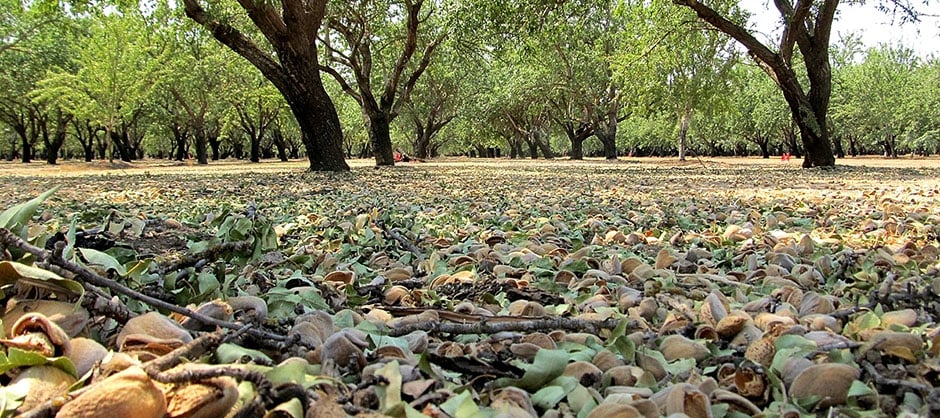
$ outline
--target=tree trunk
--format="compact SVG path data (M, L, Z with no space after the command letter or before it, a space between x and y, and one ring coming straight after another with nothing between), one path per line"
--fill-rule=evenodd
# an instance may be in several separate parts
M204 127L200 126L199 128L195 129L195 133L194 138L197 163L201 165L208 165L208 139Z
M272 137L274 145L276 148L278 157L281 162L288 162L287 148L287 144L280 129L276 125L272 131Z
M834 138L833 139L833 143L835 150L836 157L840 159L845 158L845 153L841 137L836 137Z
M595 135L600 142L602 143L604 152L605 159L610 160L617 160L616 136L617 126L615 125L607 125L609 126L600 127L596 130Z
M134 153L129 141L127 129L123 128L119 131L111 130L111 143L114 147L111 156L111 160L113 163L113 157L115 150L119 157L120 161L129 162L133 161Z
M544 159L549 160L554 159L554 153L551 148L549 140L548 133L540 127L535 127L532 132L532 137L533 141L538 148L542 155Z
M535 141L529 138L526 138L525 141L528 147L529 153L530 158L534 160L538 159L538 147Z
M370 145L376 162L376 166L393 166L395 161L390 137L390 124L389 115L381 110L364 108L363 113L366 117L366 125L369 135Z
M184 0L186 15L213 33L214 37L254 65L284 96L300 128L311 171L349 171L349 166L345 163L342 144L343 134L335 106L323 86L318 59L317 35L323 21L327 0L300 1L296 0L285 0L279 3L283 10L268 2L240 2L254 24L270 42L276 54L272 55L254 44L250 39L233 27L210 16L196 0Z
M13 127L15 131L20 138L21 152L20 156L22 163L27 163L31 162L31 152L32 154L29 137L29 134L25 125L17 125Z
M97 139L97 134L98 128L92 125L90 121L86 120L81 122L74 118L72 122L76 137L80 143L83 150L85 163L93 161L95 155L94 146Z
M587 138L575 137L569 136L569 140L571 145L569 159L574 160L584 160L583 146L584 140Z
M892 134L886 134L882 142L883 147L884 151L884 156L887 158L897 158L898 156L897 150L895 142L896 135Z
M807 1L792 3L788 1L774 1L775 5L786 22L783 29L779 46L776 51L770 49L745 28L736 24L702 2L694 0L673 0L673 2L690 8L703 20L717 29L727 34L743 45L766 73L774 79L790 109L792 119L797 126L806 156L802 164L804 168L833 166L835 162L827 127L827 116L831 91L831 68L829 62L829 43L832 26L839 0ZM793 65L794 48L798 48L805 65L809 89L804 91Z
M252 126L252 129L246 129L246 133L248 134L249 138L249 161L253 163L260 163L261 147L261 137L256 130Z
M679 161L686 161L687 136L692 116L692 107L687 104L681 114L680 112L679 131L679 141L678 145Z
M617 116L618 106L607 113L604 117L599 120L595 129L595 135L602 144L604 152L605 159L610 160L616 160L618 155L617 150L616 139L618 127L620 121Z
M216 161L220 160L221 156L221 146L222 142L217 134L211 134L208 136L208 140L212 155L212 160Z
M595 133L593 127L585 123L580 123L576 128L572 122L567 122L562 125L571 144L570 155L570 159L575 160L583 160L584 156L583 151L583 142Z
M65 142L67 134L68 125L72 118L71 115L64 114L60 110L55 113L55 126L51 136L47 131L47 125L43 123L43 139L46 151L46 160L48 164L53 165L57 164L57 157Z
M761 155L763 159L769 159L770 157L769 142L769 138L765 138L758 134L758 138L756 142L760 149Z
M412 119L415 129L415 139L413 143L413 150L415 157L426 159L430 157L429 153L430 137L428 134L428 130L417 115L413 115Z
M10 162L14 160L16 156L17 148L17 135L12 135L11 134L9 143L10 147L10 152L6 157L6 161Z
M187 151L188 131L177 124L175 124L170 128L173 133L175 146L174 147L174 159L177 161L183 161L188 158Z

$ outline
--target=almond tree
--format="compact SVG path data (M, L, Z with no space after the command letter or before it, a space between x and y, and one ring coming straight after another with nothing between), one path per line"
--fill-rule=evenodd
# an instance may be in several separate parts
M263 38L253 39L248 30L239 30L234 22L221 17L227 14L222 1L215 0L184 0L186 14L207 30L219 41L254 65L284 96L302 132L302 139L312 171L345 171L349 169L343 155L343 137L341 125L334 105L323 84L320 74L318 35L325 18L327 0L285 0L278 2L238 0L239 7Z
M82 46L75 60L78 70L71 72L63 68L58 68L50 72L34 93L34 102L53 101L63 109L81 119L88 119L104 128L111 159L117 156L125 162L139 157L140 136L134 135L135 127L143 112L144 106L163 67L162 52L147 40L147 30L139 16L129 13L125 16L116 15L102 16L92 22L91 35Z
M390 132L390 125L401 112L416 84L429 65L434 51L443 39L442 34L425 41L422 52L417 55L420 44L419 29L428 26L427 22L434 11L422 10L425 4L423 0L388 1L368 0L353 0L339 4L327 21L328 30L321 34L321 41L325 48L330 65L320 66L321 70L333 77L347 94L360 105L367 128L372 149L377 165L394 165ZM343 72L350 74L352 80L347 80Z
M751 56L776 83L788 105L793 121L797 125L805 153L803 168L835 165L827 120L832 89L830 58L830 44L832 25L840 0L773 0L783 27L775 46L756 39L752 30L746 29L742 20L718 11L715 5L720 4L721 0L672 0L675 4L690 8L703 20L717 29L729 35L745 47ZM917 13L909 0L882 0L880 8L900 11L904 20L916 20ZM798 55L802 57L802 63L794 58Z

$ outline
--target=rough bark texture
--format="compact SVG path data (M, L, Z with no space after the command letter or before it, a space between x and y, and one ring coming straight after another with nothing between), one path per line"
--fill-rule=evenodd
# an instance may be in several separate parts
M394 160L392 146L390 136L390 121L387 113L380 110L374 111L367 111L365 122L369 135L370 144L377 166L390 166L394 165Z
M210 16L196 0L184 0L186 14L210 32L218 40L253 64L284 96L301 129L302 137L312 171L346 171L350 169L343 158L342 131L336 110L322 83L318 60L317 35L324 17L327 0L284 0L278 3L243 0L238 1L253 23L265 37L277 54L273 55L262 50L250 39L233 27Z
M801 140L806 156L803 164L804 168L833 166L835 162L828 131L826 127L831 88L831 72L829 60L829 43L832 24L839 0L822 0L818 6L814 7L815 0L773 0L785 23L778 50L774 51L759 41L748 31L697 0L673 0L675 4L690 8L702 19L717 29L727 34L744 46L765 72L773 78L782 92L790 110L792 118L799 130ZM808 91L803 89L794 70L793 57L794 48L798 48L803 58L809 83Z

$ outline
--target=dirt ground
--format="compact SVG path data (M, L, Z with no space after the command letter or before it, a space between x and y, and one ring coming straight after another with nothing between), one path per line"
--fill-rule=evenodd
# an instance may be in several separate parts
M66 177L98 174L104 175L173 174L197 173L204 174L226 174L242 172L271 173L306 169L307 160L294 160L285 163L275 160L267 160L260 163L251 163L241 160L227 160L212 162L206 166L200 166L191 162L181 162L149 159L130 163L97 161L89 163L74 161L65 161L53 167L42 161L25 164L18 162L0 162L0 177L13 176L37 176ZM674 158L622 158L614 162L597 159L588 159L576 162L561 158L552 161L523 159L514 160L502 159L443 158L415 164L449 166L454 165L519 166L569 163L605 167L614 167L621 165L658 167L721 168L765 166L776 169L800 169L801 160L782 161L778 158L764 159L754 157L742 158L725 157L713 158L691 158L683 163ZM917 168L940 169L940 157L903 157L894 159L873 156L838 159L836 166L886 168ZM354 159L347 161L351 167L370 167L374 162L370 159Z

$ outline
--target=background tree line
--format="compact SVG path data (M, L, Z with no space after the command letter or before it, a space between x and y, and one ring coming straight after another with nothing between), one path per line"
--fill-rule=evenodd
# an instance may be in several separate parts
M220 159L309 158L312 169L345 169L344 157L372 157L381 165L391 164L395 147L421 159L444 155L501 156L520 158L655 156L805 154L808 131L819 128L835 156L870 154L940 154L940 61L893 44L864 48L854 36L826 43L825 61L831 68L831 94L827 96L822 129L793 116L793 97L786 95L784 76L792 72L797 86L814 86L812 67L820 62L813 49L801 49L798 35L761 60L750 46L706 18L710 11L742 26L748 17L734 1L715 2L705 12L679 2L621 0L580 2L363 0L341 2L317 1L273 3L225 0L115 4L105 7L65 7L57 2L2 0L0 46L0 157L27 162L40 158L54 165L59 158L136 160L141 158L192 159L201 164ZM812 1L796 2L792 14ZM782 57L776 70L766 63Z

